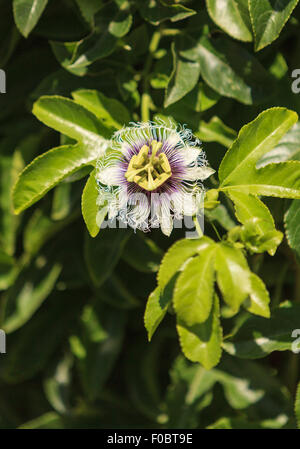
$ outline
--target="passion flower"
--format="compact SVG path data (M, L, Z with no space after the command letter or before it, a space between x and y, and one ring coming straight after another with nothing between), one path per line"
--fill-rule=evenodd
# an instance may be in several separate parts
M117 218L133 228L147 231L151 228L160 226L164 234L169 235L173 228L173 220L197 214L200 203L199 199L203 197L204 189L202 182L215 171L208 166L205 155L200 145L200 141L193 136L192 132L184 127L163 123L146 122L133 124L114 133L110 143L110 148L97 162L96 178L99 189L98 205L100 206L99 215L103 217L103 208L108 211L108 219Z

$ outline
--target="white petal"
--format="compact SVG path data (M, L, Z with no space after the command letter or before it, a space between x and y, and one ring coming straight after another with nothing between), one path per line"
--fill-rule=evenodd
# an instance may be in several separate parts
M143 228L147 227L147 223L150 212L150 207L148 199L146 195L142 193L137 193L130 196L128 200L128 209L130 209L128 213L129 222L132 227L137 228Z
M184 196L183 192L176 192L171 195L171 199L173 207L173 210L175 214L176 218L181 218L183 214L184 208Z
M160 222L161 230L166 236L170 236L171 233L173 228L173 218L171 217L170 208L170 198L167 196L161 193L160 198L160 207L158 213L159 220Z
M185 164L188 165L194 162L195 162L202 152L203 151L199 148L195 147L186 147L188 148L183 148L182 152L184 159Z
M119 167L115 166L111 166L98 171L97 176L97 180L98 180L103 184L110 186L111 185L118 185L119 183L120 170Z
M197 205L196 196L186 193L184 194L183 195L183 207L184 215L189 216L195 215L197 212L198 207Z
M170 135L168 136L166 140L168 145L170 145L172 147L176 146L177 143L182 142L182 140L180 136L176 131L172 131Z
M187 168L187 172L185 176L185 179L190 181L203 180L207 179L209 177L214 173L215 173L215 170L210 167L206 166L201 166L199 167L191 167Z

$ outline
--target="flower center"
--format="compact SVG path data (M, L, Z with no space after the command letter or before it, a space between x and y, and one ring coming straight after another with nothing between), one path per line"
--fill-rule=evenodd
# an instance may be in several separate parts
M134 182L146 190L151 191L156 189L163 184L166 180L170 178L172 174L169 162L165 153L161 153L156 157L157 152L161 149L163 143L153 140L151 143L151 153L149 154L150 146L145 145L140 149L139 153L131 158L128 168L125 174L126 179L130 182Z

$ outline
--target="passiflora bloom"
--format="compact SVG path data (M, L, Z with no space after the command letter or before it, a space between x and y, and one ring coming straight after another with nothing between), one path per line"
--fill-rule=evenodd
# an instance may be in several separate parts
M110 143L110 148L103 157L99 159L97 163L96 178L99 190L98 204L100 208L99 217L103 217L103 210L108 212L108 218L112 219L116 217L133 228L147 231L151 228L160 226L164 234L168 235L172 232L174 218L182 219L184 215L192 216L197 213L204 190L202 181L210 176L214 171L208 165L203 151L200 146L199 140L194 138L191 131L183 127L177 127L171 124L147 122L134 124L115 132Z

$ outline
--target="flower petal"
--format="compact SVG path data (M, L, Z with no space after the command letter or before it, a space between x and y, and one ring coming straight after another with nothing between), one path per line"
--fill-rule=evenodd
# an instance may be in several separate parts
M192 163L196 162L199 156L201 155L202 151L200 148L196 147L186 147L188 148L183 148L181 151L184 158L184 161L186 165L190 165Z
M206 166L201 166L199 167L188 167L186 172L185 179L189 181L204 180L211 176L216 171L210 167Z
M120 171L119 167L115 166L111 166L98 171L98 172L96 176L97 180L101 182L101 183L109 186L118 185L120 176Z

